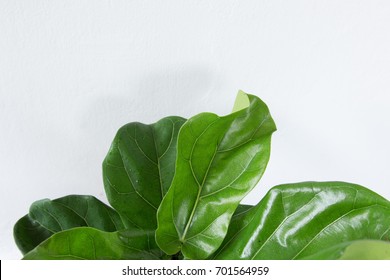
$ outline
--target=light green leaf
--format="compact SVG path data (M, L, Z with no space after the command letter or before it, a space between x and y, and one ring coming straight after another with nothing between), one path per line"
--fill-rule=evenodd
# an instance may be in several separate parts
M240 93L238 99L247 98L249 102L249 106L224 117L220 117L211 113L203 113L191 118L182 126L178 138L178 148L175 174L171 186L163 200L158 211L158 228L156 232L156 239L159 246L168 254L175 254L181 250L185 258L196 259L205 259L218 248L226 234L229 222L240 201L257 183L265 170L270 154L270 142L272 133L277 130L266 105L256 96Z
M379 240L356 240L358 241L347 242L336 245L324 250L318 252L312 255L306 257L303 259L320 260L332 260L336 259L347 260L390 260L390 242L383 241Z
M373 192L359 185L341 182L304 182L302 183L281 185L273 188L268 193L257 205L242 215L241 219L236 221L230 225L228 233L220 249L212 258L217 259L304 259L335 246L340 246L315 257L319 258L338 258L337 251L346 248L341 244L363 239L390 240L390 202ZM357 247L351 247L354 255L359 259Z
M21 218L14 226L14 237L16 243L23 254L27 253L43 241L55 233L60 231L77 227L91 227L110 232L116 231L124 228L123 224L117 212L94 197L85 195L71 195L52 200L45 199L34 202L31 206L28 214Z
M156 229L157 225L156 218L156 212L164 195L167 191L171 183L175 170L175 166L177 135L179 130L185 119L178 117L167 117L153 124L149 125L138 123L130 123L120 128L115 137L108 153L103 163L103 178L106 192L109 202L118 212L121 216L127 228L150 229Z
M92 228L73 228L75 229L66 230L55 234L24 256L24 260L117 260L126 260L159 259L165 256L157 247L154 240L154 231L146 232L137 230L114 232L105 232Z
M233 108L232 113L236 112L246 108L250 106L250 101L248 95L244 92L240 90L237 95Z

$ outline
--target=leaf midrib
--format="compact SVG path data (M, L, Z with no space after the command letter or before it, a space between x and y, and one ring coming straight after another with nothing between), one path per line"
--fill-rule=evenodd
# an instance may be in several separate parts
M157 143L154 129L154 125L151 126L152 135L155 149L156 153L157 164L158 170L159 179L161 195L161 200L164 196L164 193L162 177L161 169L161 165L160 161L165 155L169 149L172 143L175 130L175 124L171 119L167 119L171 122L172 126L171 135L169 143L167 146L166 150L160 155L159 156L159 152L157 148Z
M224 118L225 117L218 117L208 125L204 130L196 139L193 145L190 156L189 161L190 166L192 174L195 180L198 185L198 190L197 197L188 222L187 223L185 229L181 238L180 237L180 241L184 243L189 227L191 224L201 197L201 193L207 177L211 167L214 161L216 154L220 152L224 152L225 150L219 150L219 146L222 142L226 134L226 132L230 126L229 124L223 134L223 138L218 144L217 142L216 148L211 159L208 167L204 176L201 185L198 181L193 169L191 160L194 149L198 141L209 128L216 122ZM234 147L232 149L238 148L244 145L253 140L252 138L256 133L263 125L266 120L270 117L269 112L266 116L256 128L249 138L241 144ZM245 172L246 168L244 168L242 173L233 181L235 181ZM220 191L215 191L213 193L217 193ZM252 158L249 162L250 162L254 159ZM228 186L226 186L222 189L224 189ZM230 149L226 150L227 152ZM205 195L204 197L209 196Z
M189 159L189 163L191 170L193 176L198 186L198 190L197 197L189 218L182 235L180 239L181 242L184 243L185 239L194 216L199 202L200 195L202 191L203 187L209 171L215 157L216 153L218 149L218 143L212 157L210 161L207 169L202 181L202 184L200 184L194 172L194 170L192 166L192 157L194 149L198 141L211 126L221 118L217 117L214 121L212 121L196 139L192 147L191 152Z

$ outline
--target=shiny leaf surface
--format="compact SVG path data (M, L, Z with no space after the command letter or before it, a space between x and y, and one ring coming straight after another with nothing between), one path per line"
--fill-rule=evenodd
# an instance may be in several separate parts
M210 113L203 113L191 118L182 126L178 138L177 157L175 174L171 186L163 200L158 211L158 227L156 233L156 239L159 246L168 254L173 255L181 250L185 258L194 259L205 259L218 248L226 234L229 222L241 199L257 184L265 169L269 159L271 135L276 129L267 107L259 98L240 92L233 113L223 117ZM240 104L249 104L248 108L239 108Z
M162 252L157 247L154 240L154 231L148 232L133 230L129 231L111 232L105 232L92 228L73 228L75 229L66 230L55 234L24 256L24 259L29 260L35 259L40 260L106 260L159 259L164 256Z
M127 228L156 229L157 225L156 218L156 212L164 195L167 191L171 183L175 169L177 134L185 119L178 117L168 117L150 125L139 123L130 123L120 128L115 137L108 153L103 163L103 178L106 192L109 202L118 212L121 216Z
M341 182L304 182L302 183L281 185L273 188L268 193L257 205L242 215L242 219L235 219L230 226L229 231L220 249L212 258L216 259L303 259L316 254L331 247L361 239L390 240L390 202L377 194L359 185ZM336 256L329 251L330 258ZM326 256L326 252L322 256Z
M91 227L110 232L116 231L124 228L123 224L117 212L94 197L83 195L71 195L53 200L45 199L34 202L31 206L28 214L21 218L14 226L14 236L16 243L23 254L31 250L43 241L55 233L60 231L77 227Z

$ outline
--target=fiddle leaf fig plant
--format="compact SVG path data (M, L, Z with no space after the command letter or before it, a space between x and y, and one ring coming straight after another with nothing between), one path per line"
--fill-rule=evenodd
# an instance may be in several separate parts
M103 162L103 180L109 206L92 196L72 195L52 200L46 199L33 203L28 214L21 218L14 226L14 238L25 259L213 259L221 260L280 259L390 259L390 201L362 186L344 182L304 182L273 187L257 205L245 205L239 203L257 184L265 171L270 155L271 137L276 127L266 104L257 97L240 91L238 95L231 114L222 117L212 113L201 113L187 120L176 116L166 117L151 125L136 122L127 124L119 129Z

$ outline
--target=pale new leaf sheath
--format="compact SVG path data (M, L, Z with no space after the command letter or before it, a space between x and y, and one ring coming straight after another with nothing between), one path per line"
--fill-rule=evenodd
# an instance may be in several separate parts
M227 232L229 222L237 206L242 199L257 183L261 177L269 160L271 135L276 129L267 107L258 97L240 92L238 98L247 100L249 102L236 102L236 104L250 104L244 108L235 108L235 112L229 115L221 117L211 113L203 113L190 118L181 128L178 138L178 146L175 175L171 185L159 208L157 216L158 226L156 233L156 240L161 249L168 254L175 254L181 250L185 257L191 259L205 259L218 248Z

